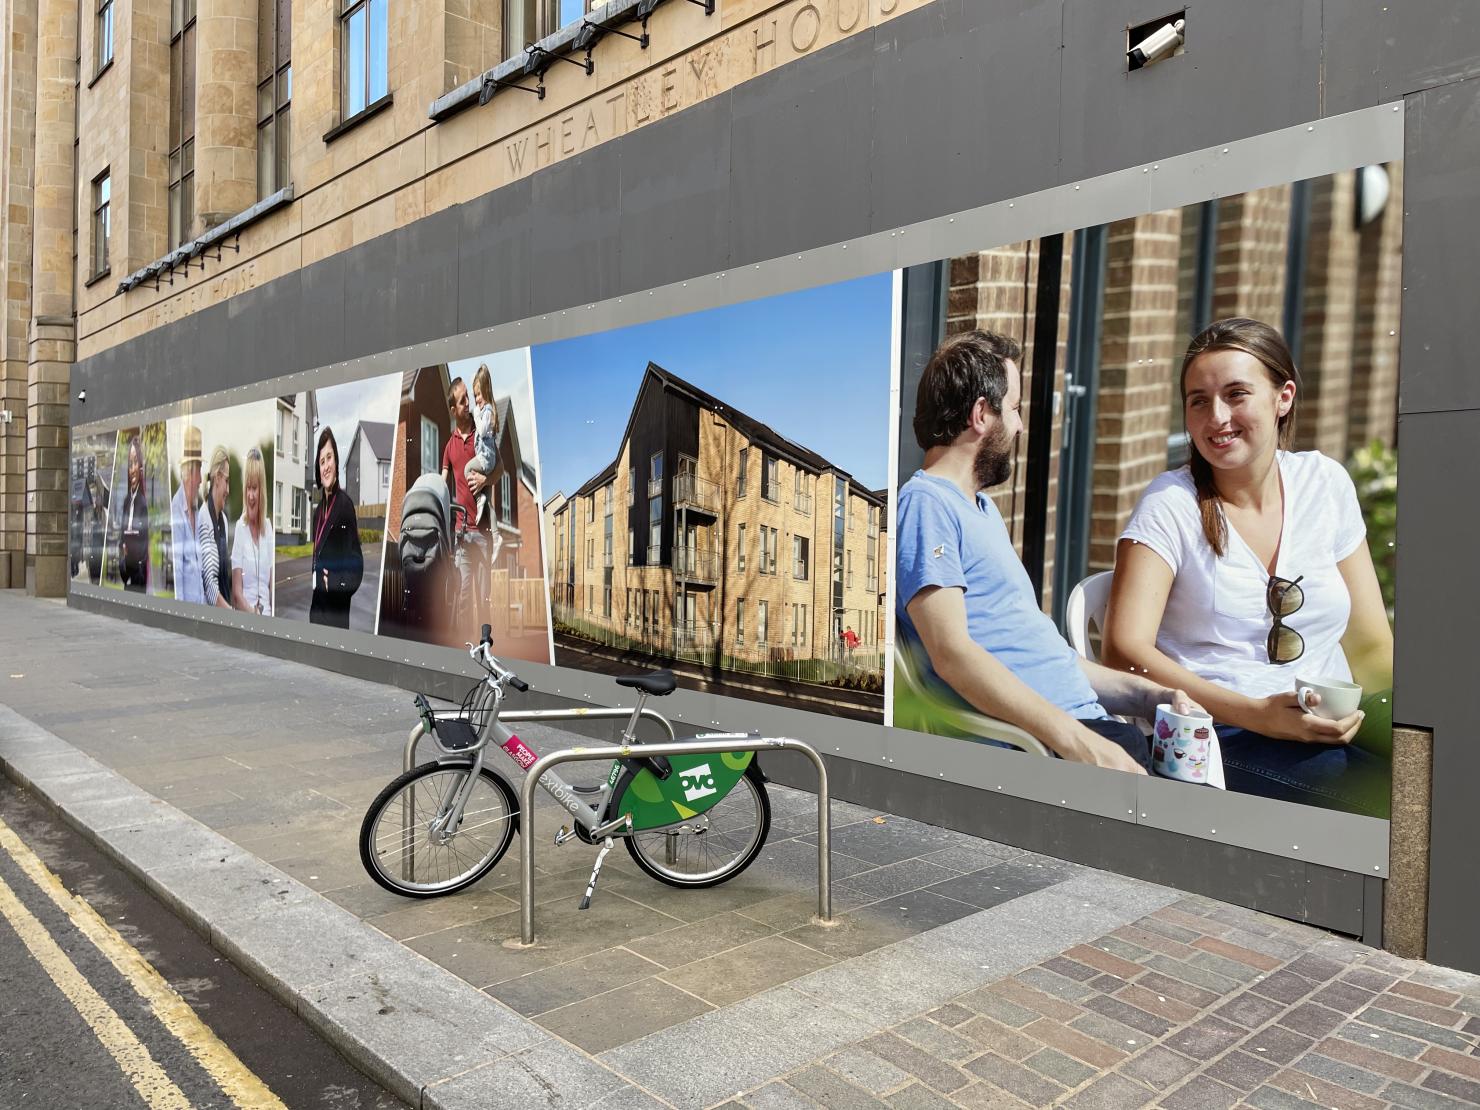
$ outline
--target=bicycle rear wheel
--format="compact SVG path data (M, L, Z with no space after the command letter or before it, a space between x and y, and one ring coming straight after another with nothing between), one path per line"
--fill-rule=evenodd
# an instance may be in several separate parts
M650 876L672 886L701 889L723 883L744 871L760 853L770 828L771 812L763 777L753 761L736 785L713 807L694 818L658 829L641 831L624 838L627 849L637 866Z
M518 802L509 784L486 768L482 769L465 806L461 826L450 836L441 836L439 822L449 812L472 765L427 763L404 773L389 784L371 804L362 823L359 840L362 863L373 880L386 889L408 897L425 898L451 894L471 886L486 875L507 851L518 823Z

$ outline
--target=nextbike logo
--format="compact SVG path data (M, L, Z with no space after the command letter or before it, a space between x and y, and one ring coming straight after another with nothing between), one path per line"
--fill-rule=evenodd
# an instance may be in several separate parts
M707 762L680 774L680 786L684 791L686 800L690 802L717 793L713 774Z

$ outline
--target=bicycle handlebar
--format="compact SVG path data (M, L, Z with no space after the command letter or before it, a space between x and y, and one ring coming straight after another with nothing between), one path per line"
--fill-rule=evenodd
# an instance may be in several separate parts
M528 691L530 686L513 672L504 667L498 659L491 652L491 625L484 624L481 630L480 643L469 645L470 656L485 667L499 683L507 685L522 693Z

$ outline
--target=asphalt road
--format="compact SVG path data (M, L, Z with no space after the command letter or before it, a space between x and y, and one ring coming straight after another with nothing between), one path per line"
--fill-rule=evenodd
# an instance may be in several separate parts
M0 1107L44 1110L154 1108L300 1107L326 1110L404 1110L405 1104L354 1069L292 1014L250 981L139 885L14 784L0 777Z
M280 560L275 564L275 615L307 620L312 594L312 555L294 559ZM350 628L359 631L374 632L380 587L380 552L374 549L379 545L367 545L364 553L365 565L362 581L351 602Z

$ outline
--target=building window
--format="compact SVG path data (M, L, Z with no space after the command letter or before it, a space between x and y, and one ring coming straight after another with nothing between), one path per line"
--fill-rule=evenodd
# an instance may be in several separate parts
M773 502L779 502L779 490L777 478L777 470L778 462L775 457L763 456L763 470L761 495L763 499Z
M341 21L341 102L342 120L348 120L388 94L387 0L342 0Z
M852 552L850 549L846 554L846 587L850 589L853 587Z
M420 449L421 474L434 473L439 472L440 453L439 432L437 425L432 419L422 415L421 420Z
M282 482L278 481L274 483L275 490L274 509L274 523L275 527L278 531L282 531L284 523L283 520L284 506L283 497L283 487Z
M587 541L586 560L586 569L594 569L594 537L589 537Z
M740 572L744 572L746 568L746 525L742 523L737 526L737 568Z
M512 57L522 53L526 47L581 19L584 15L600 4L601 0L503 0L503 18L505 57Z
M173 0L171 9L169 144L168 169L168 246L172 250L191 238L195 215L193 194L196 84L196 0Z
M810 544L808 538L800 535L793 535L793 575L795 579L806 580L809 576L809 552Z
M661 536L663 503L661 497L654 497L649 499L649 549L647 555L647 565L659 565L661 561Z
M746 600L743 596L737 599L736 616L736 640L737 644L743 644L745 641L745 612Z
M500 501L498 517L501 522L512 526L514 522L514 501L512 491L512 480L510 474L506 472L500 476Z
M287 186L291 182L290 165L291 142L290 105L292 92L291 47L291 0L258 0L257 139L258 161L257 166L258 198L262 199Z
M594 522L595 516L595 498L594 494L586 498L587 514L587 522L590 523Z
M636 554L635 533L635 529L629 528L629 543L627 557L627 566L633 566L637 565Z
M777 528L768 528L762 527L763 534L769 533L769 547L765 557L765 573L776 575L776 563L779 545L779 537Z
M757 643L764 646L767 642L768 626L768 600L760 600L758 604L757 625Z
M656 452L649 458L648 485L647 491L649 498L659 497L662 491L663 457L661 452Z
M382 461L377 463L378 473L379 492L378 501L383 504L388 501L390 470L390 461Z
M92 276L99 276L109 270L110 196L111 188L109 171L105 170L92 182L92 265Z
M629 465L626 502L629 507L634 504L634 499L636 479L636 469L635 465Z
M113 61L114 53L114 9L113 0L98 0L96 14L95 73L101 72L103 68Z
M739 449L739 467L736 486L736 499L743 499L747 492L748 467L749 447Z

